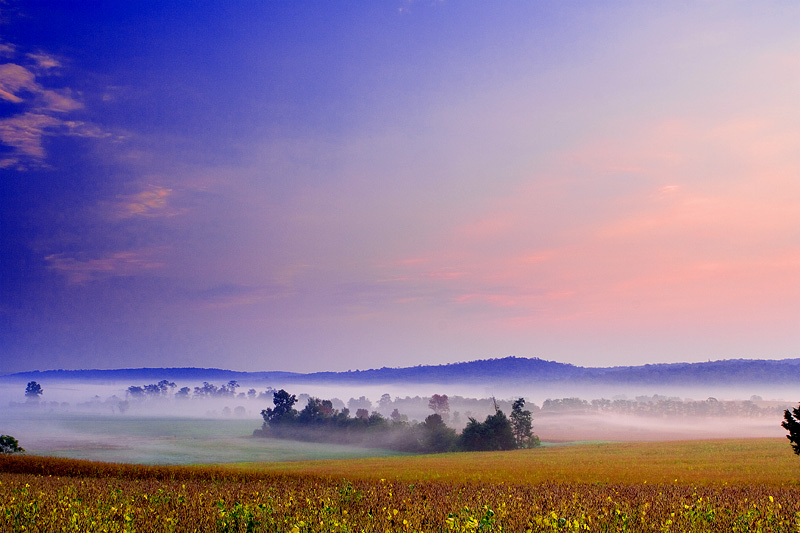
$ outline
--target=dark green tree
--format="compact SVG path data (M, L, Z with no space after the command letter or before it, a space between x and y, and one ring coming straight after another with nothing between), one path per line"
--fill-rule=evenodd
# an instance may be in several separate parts
M38 401L43 392L42 387L35 381L31 381L26 385L25 395L28 401Z
M450 451L454 446L457 440L457 435L454 429L447 426L444 422L440 414L436 413L428 416L421 425L421 443L424 450L431 452L443 452Z
M299 414L293 407L297 400L295 395L291 395L283 389L273 393L273 400L274 408L270 408L260 411L266 425L278 425L295 420Z
M496 450L510 450L516 448L516 442L514 438L513 430L510 421L502 411L498 410L494 415L489 415L484 423L488 428L488 432L491 437L491 449Z
M459 440L460 447L467 451L511 450L516 448L516 443L510 421L501 410L497 410L495 414L487 416L486 420L482 423L471 417L463 431Z
M5 454L24 453L25 451L19 444L17 440L13 437L9 435L0 435L0 454Z
M513 432L517 448L529 448L537 446L540 444L539 438L532 433L532 415L530 411L523 409L525 404L524 398L520 398L513 402L512 411L510 418Z
M786 437L790 442L793 450L795 454L800 455L800 407L796 407L791 411L787 409L784 413L784 420L781 425L785 429L790 433Z
M313 424L322 424L330 420L335 413L331 400L323 400L313 397L309 397L307 404L299 413L297 420L300 424L308 425Z
M468 422L462 432L459 439L459 447L464 450L469 451L481 451L489 449L486 443L488 438L485 426L472 417L469 417Z

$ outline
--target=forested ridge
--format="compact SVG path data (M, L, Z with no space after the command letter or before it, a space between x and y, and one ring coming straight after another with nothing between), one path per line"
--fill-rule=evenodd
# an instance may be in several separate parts
M211 368L152 368L97 370L57 370L26 372L0 376L0 380L21 382L30 380L55 379L83 381L116 381L158 379L207 381L254 380L292 382L358 383L367 384L392 383L553 383L573 382L599 385L608 384L657 384L698 385L744 383L800 384L800 359L767 360L733 359L693 363L648 364L637 366L599 367L585 367L534 358L507 357L437 365L421 365L410 367L382 368L341 372L324 371L309 373L299 373L275 371L245 372Z

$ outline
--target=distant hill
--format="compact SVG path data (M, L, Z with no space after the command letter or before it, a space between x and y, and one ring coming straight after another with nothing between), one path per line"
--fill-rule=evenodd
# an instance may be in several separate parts
M638 366L604 367L584 367L533 358L506 357L457 363L396 368L384 368L343 372L319 372L306 374L286 372L242 372L220 369L190 368L150 368L103 370L66 370L23 372L0 377L0 381L59 380L144 383L167 379L174 381L205 381L218 383L233 380L245 382L318 383L367 384L404 383L507 383L511 384L532 383L572 383L592 385L651 384L667 385L800 384L800 359L768 360L733 359L695 363L649 364Z
M296 374L288 372L246 372L209 368L190 368L149 368L92 370L56 370L23 372L0 376L0 381L8 381L18 382L45 379L63 381L111 383L123 382L140 383L155 382L165 379L173 381L190 381L227 382L232 380L243 381L278 379L283 379L302 374Z

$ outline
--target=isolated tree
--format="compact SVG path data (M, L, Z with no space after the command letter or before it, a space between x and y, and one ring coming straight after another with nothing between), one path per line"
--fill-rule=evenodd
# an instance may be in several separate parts
M534 436L532 432L532 415L530 411L523 409L525 404L524 398L520 398L513 402L512 411L510 418L512 430L516 442L517 448L528 448L540 445L538 437Z
M791 411L787 409L784 413L784 420L781 425L785 429L790 433L786 437L791 443L792 448L795 454L800 455L800 406L795 408Z
M298 412L293 407L297 400L296 395L291 395L283 389L276 391L273 395L273 400L274 408L270 408L260 411L266 425L278 425L286 422L290 422L297 418Z
M40 396L43 394L43 390L41 386L35 381L31 381L26 385L25 395L28 401L38 401Z
M448 417L450 409L449 404L449 400L447 395L442 395L434 394L430 399L428 405L430 409L434 411L434 413L440 415L444 419Z
M9 435L0 435L0 454L5 454L24 453L25 451L19 444L17 440L13 437Z

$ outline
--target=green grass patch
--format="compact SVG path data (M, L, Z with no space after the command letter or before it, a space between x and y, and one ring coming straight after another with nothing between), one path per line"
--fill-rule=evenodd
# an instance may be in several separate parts
M8 417L4 431L17 437L23 447L32 455L132 464L175 465L239 462L253 462L262 463L319 459L346 459L376 456L380 457L402 455L393 451L360 447L251 437L252 433L262 422L251 418L198 418L156 417L34 413L29 416Z

